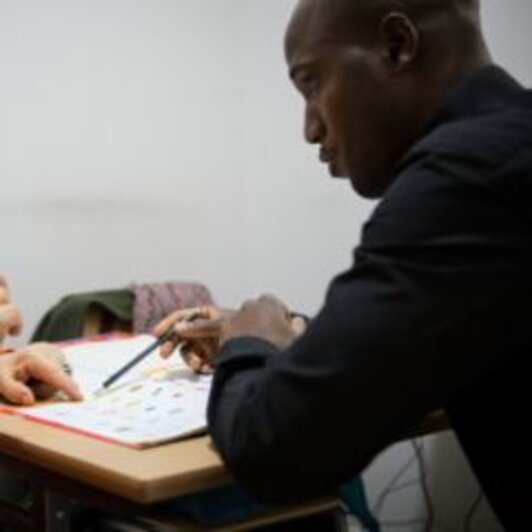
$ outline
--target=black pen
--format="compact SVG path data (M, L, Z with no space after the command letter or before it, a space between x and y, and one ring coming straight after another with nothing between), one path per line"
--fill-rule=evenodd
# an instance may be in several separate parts
M126 364L104 381L100 389L95 392L95 395L99 395L105 391L109 386L115 382L128 371L145 358L160 346L171 339L175 334L175 322L169 329L143 350ZM196 312L190 315L182 321L192 321L200 315Z

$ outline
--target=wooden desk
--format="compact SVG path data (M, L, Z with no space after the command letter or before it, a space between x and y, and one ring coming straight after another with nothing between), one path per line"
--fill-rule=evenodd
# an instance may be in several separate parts
M221 485L231 480L217 455L211 448L208 437L194 438L149 449L137 450L99 440L15 416L0 415L0 452L73 480L81 480L88 485L142 504L147 504Z
M92 506L117 512L150 514L150 504L230 483L232 480L213 449L207 436L203 436L144 450L137 450L101 441L8 414L0 414L0 458L4 464L31 479L37 498L34 511L30 516L22 513L13 515L13 522L25 530L48 530L49 517L47 513L46 493L54 492L85 501L89 501ZM245 529L297 516L337 507L339 503L336 498L324 498L307 504L290 506L253 521L254 525L248 524ZM226 530L239 530L237 525ZM188 530L199 530L195 527Z

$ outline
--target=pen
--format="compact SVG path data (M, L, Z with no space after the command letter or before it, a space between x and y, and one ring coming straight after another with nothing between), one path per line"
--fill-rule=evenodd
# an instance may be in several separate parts
M106 390L109 386L115 382L133 367L145 358L156 349L167 341L170 340L175 333L175 323L169 329L143 350L126 364L104 381L100 389L94 394L98 395ZM182 321L192 321L200 315L196 312L190 315Z

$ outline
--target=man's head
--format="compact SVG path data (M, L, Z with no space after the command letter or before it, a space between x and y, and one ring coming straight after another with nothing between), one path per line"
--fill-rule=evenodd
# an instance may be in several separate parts
M368 198L380 196L392 179L394 166L418 137L450 89L467 73L482 67L490 61L480 32L478 0L300 0L287 31L285 42L285 51L291 78L305 99L305 137L309 142L321 145L320 158L327 163L333 176L348 177L357 191Z

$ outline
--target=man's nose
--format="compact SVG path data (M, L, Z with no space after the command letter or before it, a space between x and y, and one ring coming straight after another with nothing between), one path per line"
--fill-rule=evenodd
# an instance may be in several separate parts
M316 108L311 104L307 104L305 109L305 113L304 134L306 141L312 144L320 143L322 141L324 134L324 125L322 120Z

